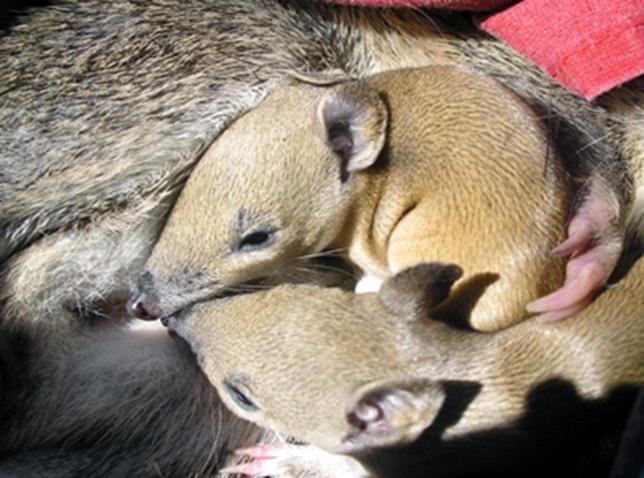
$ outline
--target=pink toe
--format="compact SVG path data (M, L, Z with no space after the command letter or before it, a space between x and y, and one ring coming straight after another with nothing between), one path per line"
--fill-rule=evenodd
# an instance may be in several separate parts
M561 244L551 251L551 255L556 256L568 256L574 252L583 250L590 242L593 236L593 228L591 223L581 218L572 221L568 230L569 237Z
M235 450L235 455L245 456L260 459L273 458L278 457L282 448L274 445L258 445L251 447Z
M553 312L570 308L587 301L588 297L603 285L604 267L599 267L593 263L589 263L582 268L576 276L572 278L560 289L527 305L527 310L532 313Z
M586 307L591 301L593 297L588 297L583 301L570 307L540 314L538 318L542 322L547 323L556 322L570 317Z

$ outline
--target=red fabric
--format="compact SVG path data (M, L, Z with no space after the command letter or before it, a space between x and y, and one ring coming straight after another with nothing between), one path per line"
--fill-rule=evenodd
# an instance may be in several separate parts
M336 0L339 3L368 6L399 7L423 7L444 8L464 10L490 10L505 4L511 3L516 0Z
M535 63L564 86L588 99L592 99L617 86L644 73L644 0L522 0L515 3L508 0L335 0L339 3L378 6L419 6L474 10L487 10L510 4L505 9L486 18L481 25L485 30L510 45Z
M482 28L510 45L538 65L563 85L588 99L592 99L618 85L644 73L644 0L525 0L492 16L482 22Z

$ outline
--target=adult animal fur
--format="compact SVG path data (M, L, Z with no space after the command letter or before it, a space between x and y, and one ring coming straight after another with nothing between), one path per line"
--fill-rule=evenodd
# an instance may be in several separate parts
M108 316L113 322L123 321L121 311L178 190L203 151L231 120L255 104L289 71L315 71L340 69L355 78L394 68L439 64L463 65L499 79L543 116L576 180L606 186L607 194L594 194L608 219L600 221L599 245L620 248L624 220L635 200L634 184L640 184L644 129L642 118L641 79L591 104L562 89L510 49L477 30L467 16L456 14L441 15L418 10L357 9L301 0L221 0L87 1L55 0L3 16L0 46L0 310L3 341L17 330L38 341L40 333L52 334L49 344L64 343L73 329L83 329L87 318ZM13 393L11 374L14 350L10 347L2 354L2 395ZM584 194L581 203L597 208ZM151 447L142 447L141 454L155 453Z
M265 435L255 427L236 419L226 410L184 346L170 339L165 331L131 331L104 324L91 331L34 337L33 333L3 332L0 339L11 362L5 360L2 365L13 372L5 375L0 400L0 477L20 478L40 476L54 478L88 477L151 477L170 476L211 477L231 456L228 450L233 443L252 445Z

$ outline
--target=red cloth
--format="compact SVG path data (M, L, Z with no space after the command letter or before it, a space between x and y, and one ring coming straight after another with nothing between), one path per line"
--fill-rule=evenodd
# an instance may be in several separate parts
M613 88L644 73L644 0L521 0L484 19L481 24L482 28L511 46L535 63L564 86L588 99L592 99ZM509 0L337 0L342 3L378 6L420 6L475 10L487 10L507 4Z
M423 7L444 8L464 10L490 10L499 6L510 3L515 0L337 0L337 3L351 4L355 5L393 7Z
M569 89L591 100L616 86L644 73L644 0L524 0L519 3L489 17L482 22L482 27L517 50L542 68L550 75Z

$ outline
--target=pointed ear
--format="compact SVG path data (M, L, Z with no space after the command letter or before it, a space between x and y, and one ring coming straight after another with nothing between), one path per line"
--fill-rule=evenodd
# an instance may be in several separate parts
M413 441L426 429L430 426L436 417L445 399L445 394L440 384L428 380L411 379L407 380L389 380L371 383L358 389L354 395L347 412L347 421L351 426L351 430L345 441L355 450L403 444Z
M454 282L462 276L463 272L461 268L454 264L439 262L430 262L416 265L403 270L385 281L378 292L378 298L388 311L398 316L413 319L425 317L431 309L437 306L447 298Z
M341 177L342 182L346 181L352 173L366 168L372 165L376 160L384 146L388 116L388 112L385 103L376 90L363 82L357 81L351 81L330 89L320 102L318 109L316 125L318 132L327 143L329 147L340 159Z

